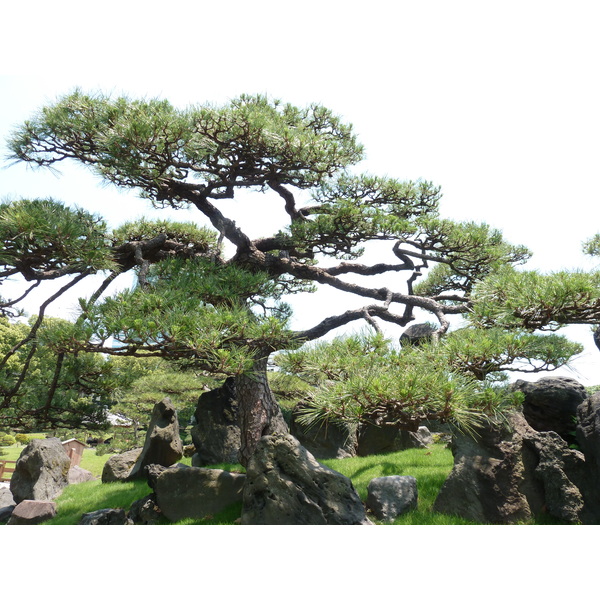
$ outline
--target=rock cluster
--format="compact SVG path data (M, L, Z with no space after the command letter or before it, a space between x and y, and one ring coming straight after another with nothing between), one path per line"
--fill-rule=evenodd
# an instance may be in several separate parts
M519 412L508 416L508 422L477 429L475 436L457 433L453 438L454 467L444 484L434 504L434 509L443 513L454 514L475 522L506 524L524 522L543 511L564 521L574 523L581 521L583 508L583 499L578 485L583 477L584 459L580 452L570 449L562 438L554 432L536 432Z

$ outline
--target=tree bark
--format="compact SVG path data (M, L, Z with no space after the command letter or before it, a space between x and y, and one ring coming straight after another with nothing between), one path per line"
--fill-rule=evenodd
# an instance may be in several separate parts
M239 405L239 423L241 436L240 457L240 462L243 466L247 465L261 437L279 432L287 432L288 428L277 402L270 389L267 377L267 363L269 353L265 353L255 360L251 371L236 377L235 382L236 395Z

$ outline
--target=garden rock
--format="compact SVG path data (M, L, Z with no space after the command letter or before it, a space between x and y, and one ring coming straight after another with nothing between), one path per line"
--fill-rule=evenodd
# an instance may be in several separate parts
M350 480L343 475L321 464L290 434L275 434L261 438L246 470L247 477L243 495L242 524L274 525L367 524L365 509Z
M138 525L152 525L157 524L162 514L160 509L156 502L155 494L149 494L149 495L132 503L127 516L132 523Z
M397 475L374 478L369 482L367 490L368 494L366 502L366 506L374 515L377 519L385 521L392 521L397 517L417 507L418 499L417 482L415 478L411 476L403 476Z
M10 490L8 487L0 487L0 509L8 506L12 506L17 505Z
M200 397L194 414L195 424L191 430L191 437L196 450L193 460L193 466L202 466L221 463L237 463L241 440L241 436L238 421L238 402L235 395L235 386L233 377L225 381L222 387L203 393Z
M338 459L356 456L356 450L357 440L356 427L329 422L320 423L312 426L303 425L298 420L307 404L300 402L292 409L290 425L290 434L296 438L315 458L331 458Z
M584 455L586 476L583 485L587 521L593 523L600 523L600 391L587 399L578 406L578 420L576 435L579 446Z
M169 399L165 399L155 404L142 451L129 475L128 479L135 479L144 477L144 466L151 464L169 466L181 459L183 455L183 447L179 433L179 424L175 408Z
M507 424L477 428L477 439L457 432L453 437L454 467L441 489L433 508L442 513L453 514L474 522L506 524L523 522L542 512L568 523L580 523L584 516L583 496L580 489L584 474L585 460L579 451L570 449L562 438L554 432L537 432L527 423L522 414L514 413L509 415Z
M16 505L16 503L9 488L5 487L0 487L0 523L6 522L10 517Z
M358 456L366 456L389 453L414 448L425 448L434 441L432 435L427 427L421 426L415 431L402 430L395 426L389 425L380 426L372 424L364 424L359 427L357 441L357 448L356 452Z
M8 521L7 525L34 525L48 520L52 518L56 515L57 509L56 503L49 501L25 500L16 505Z
M5 523L9 520L16 505L14 504L0 508L0 524Z
M125 510L120 508L118 509L106 508L108 509L102 509L88 513L84 513L79 523L81 525L128 525L132 524L131 520L127 517Z
M76 484L97 479L91 472L82 468L78 466L72 466L69 470L68 474L68 478L69 484Z
M218 469L209 469L177 465L161 471L158 475L154 475L153 487L157 504L164 516L173 522L186 518L201 519L218 513L235 503L242 501L242 492L246 478L244 474L228 472Z
M513 390L521 391L524 395L523 414L530 426L537 431L554 431L570 444L575 442L575 434L577 411L578 406L588 397L583 385L573 379L565 377L545 377L533 382L518 380L512 386Z
M410 326L404 330L400 338L401 345L402 344L418 345L424 342L431 341L433 338L433 334L437 331L437 327L428 323L423 323L419 324L415 324Z
M16 463L14 472L10 482L10 489L17 505L24 500L34 500L47 501L55 499L69 483L68 476L70 465L70 460L58 438L49 438L45 439L34 439L25 447Z
M118 454L111 456L104 465L101 478L103 484L117 481L125 481L130 474L140 455L142 450L141 448L137 448Z

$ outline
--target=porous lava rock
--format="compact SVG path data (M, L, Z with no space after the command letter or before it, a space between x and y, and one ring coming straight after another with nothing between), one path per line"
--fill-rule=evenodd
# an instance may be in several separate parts
M179 433L179 424L176 411L170 399L166 398L156 403L153 409L151 420L148 428L144 445L140 454L127 479L139 479L145 477L144 467L151 464L163 465L167 467L176 463L183 457L183 445Z
M332 524L349 525L368 524L364 507L349 478L321 464L292 435L277 433L260 439L246 469L246 481L243 494L242 524L279 525L319 525Z
M474 436L456 432L453 437L452 448L454 459L453 469L442 487L434 505L436 511L457 515L471 521L482 523L508 524L524 522L543 512L567 523L580 523L585 519L584 500L581 489L585 474L585 461L582 453L569 447L556 432L537 432L529 425L521 413L516 412L508 415L506 422L476 428Z
M531 382L519 380L512 384L512 389L522 392L524 396L523 409L523 415L531 427L537 431L553 431L559 434L567 443L572 444L576 441L575 433L578 407L587 397L587 393L583 385L571 378L565 377L544 377L536 381Z

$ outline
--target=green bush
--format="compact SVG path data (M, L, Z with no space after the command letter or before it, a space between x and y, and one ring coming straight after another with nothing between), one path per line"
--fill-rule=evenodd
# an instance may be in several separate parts
M25 445L29 443L30 439L27 435L22 433L19 433L15 435L15 437L16 443L20 444Z
M103 456L106 454L111 452L111 450L107 444L101 443L96 446L95 452L96 456Z
M8 434L4 434L4 436L0 438L0 446L6 447L9 446L16 444L16 440L13 436Z

